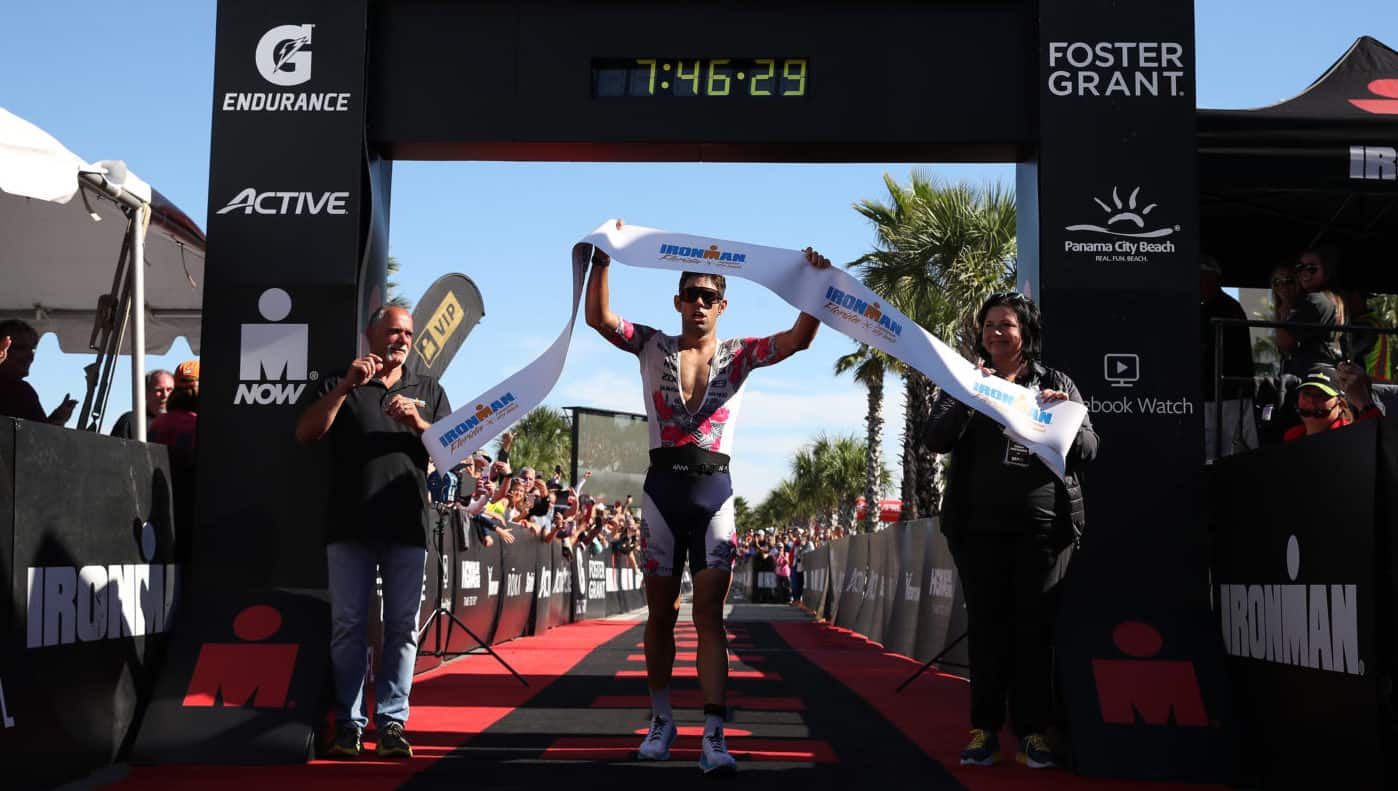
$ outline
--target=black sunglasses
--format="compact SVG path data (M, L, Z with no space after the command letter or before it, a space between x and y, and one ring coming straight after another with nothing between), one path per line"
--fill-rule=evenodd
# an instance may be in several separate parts
M1296 272L1314 275L1320 270L1320 267L1316 265L1304 265L1298 264L1296 267Z
M700 302L706 307L710 307L722 300L723 296L721 293L715 290L696 286L689 286L681 289L680 294L682 301L687 302Z
M1274 287L1286 285L1295 285L1297 281L1295 278L1275 278L1271 280L1271 285Z
M1326 409L1321 409L1309 410L1298 407L1297 414L1304 418L1322 418L1330 416L1334 407Z

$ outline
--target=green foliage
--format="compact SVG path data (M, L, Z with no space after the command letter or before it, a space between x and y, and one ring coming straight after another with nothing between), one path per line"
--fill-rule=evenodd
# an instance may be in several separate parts
M395 256L389 255L387 259L386 270L389 277L386 281L386 287L388 298L385 306L398 307L411 311L413 303L399 292L399 283L390 278L401 270L401 264Z
M532 410L510 428L517 435L510 449L510 465L513 470L518 470L526 466L534 468L543 477L547 478L555 464L561 464L566 468L571 458L571 424L566 414L561 411L545 406L541 406ZM495 448L498 455L501 441L497 439Z

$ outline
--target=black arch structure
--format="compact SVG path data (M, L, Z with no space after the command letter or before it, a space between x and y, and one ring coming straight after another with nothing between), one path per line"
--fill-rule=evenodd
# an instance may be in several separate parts
M193 742L233 763L302 760L315 711L179 706L201 644L233 641L232 618L249 605L272 602L284 615L279 641L301 644L291 698L312 700L324 675L323 458L293 442L294 404L273 397L341 369L357 350L366 315L383 300L393 159L721 161L981 161L1018 163L1021 286L1040 301L1048 319L1047 358L1073 375L1093 407L1104 451L1088 482L1089 529L1059 624L1060 657L1081 772L1127 777L1226 778L1233 756L1230 705L1217 629L1210 618L1200 511L1201 423L1197 310L1198 189L1196 176L1193 13L1191 0L951 0L913 4L887 0L657 3L496 0L239 0L218 6L203 343L199 510L188 616L142 734L145 760L179 761ZM1202 727L1104 722L1092 660L1126 658L1111 636L1116 625L1146 622L1164 638L1152 661L1190 662L1212 723ZM806 59L805 96L595 97L592 70L600 61L635 59ZM258 301L272 287L291 296L287 325L306 325L309 364L240 375L245 325L269 323ZM1116 387L1104 365L1110 355L1135 355L1134 379Z

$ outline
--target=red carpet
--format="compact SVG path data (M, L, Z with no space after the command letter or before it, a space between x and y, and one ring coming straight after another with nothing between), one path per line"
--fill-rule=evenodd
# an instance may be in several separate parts
M296 766L134 766L129 776L109 789L198 789L202 791L299 789L312 785L332 786L338 791L374 791L394 789L528 701L603 644L634 627L633 623L592 621L555 628L542 636L515 640L493 648L531 684L524 688L487 653L463 657L415 679L410 701L409 738L415 748L412 760L376 761L371 754L356 762L318 761ZM366 749L372 746L373 732L366 733Z
M803 623L773 624L778 634L792 648L860 696L968 789L1006 791L1050 789L1192 789L1227 788L1223 786L1155 783L1086 778L1061 770L1032 770L1013 762L1014 736L1008 729L999 736L1006 760L994 767L962 767L957 756L968 738L969 682L963 678L930 670L899 694L894 690L923 663L901 655L883 651L880 646L851 631L832 626Z

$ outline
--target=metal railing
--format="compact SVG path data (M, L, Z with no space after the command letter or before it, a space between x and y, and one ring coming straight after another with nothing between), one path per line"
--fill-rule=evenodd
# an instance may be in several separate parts
M1389 327L1345 324L1341 325L1307 322L1271 321L1247 319L1213 318L1211 322L1213 330L1212 346L1213 356L1213 401L1215 433L1214 459L1222 458L1223 434L1223 403L1222 392L1225 384L1255 384L1255 377L1225 376L1222 369L1223 365L1222 347L1224 329L1231 326L1267 329L1321 329L1332 333L1349 334L1353 333L1393 335L1398 334L1398 327Z

